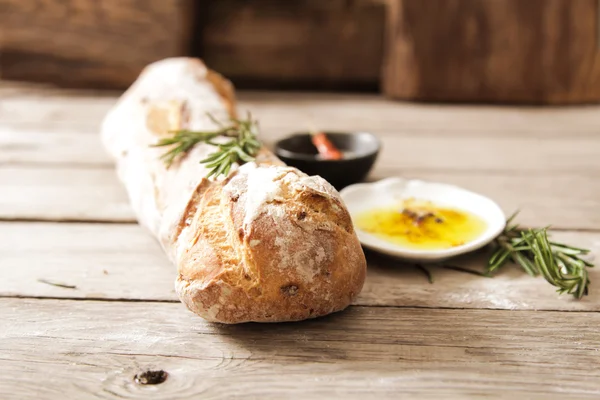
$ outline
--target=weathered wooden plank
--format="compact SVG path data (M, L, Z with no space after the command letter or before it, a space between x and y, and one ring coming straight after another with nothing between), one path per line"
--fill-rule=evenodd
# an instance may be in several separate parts
M167 260L159 245L150 235L137 225L105 224L0 223L0 296L15 296L179 301L173 290L176 270ZM385 306L511 309L526 310L561 310L600 311L600 269L590 270L591 288L590 295L579 301L574 301L568 296L559 296L552 287L542 279L531 278L515 266L507 266L503 272L492 279L445 269L439 266L428 266L435 278L435 284L429 284L423 274L412 266L368 252L368 275L364 289L357 301L356 305ZM553 236L558 240L588 247L593 251L589 259L600 258L600 233L554 232ZM478 253L452 260L448 263L474 269L482 269L486 259L486 253ZM76 286L75 290L39 282L40 280Z
M37 85L19 84L21 85L10 84L0 81L0 118L3 128L16 130L25 129L46 132L51 131L64 133L69 132L98 134L100 121L117 100L118 92L70 91Z
M441 172L437 170L411 170L408 166L404 168L400 159L397 167L387 168L383 162L373 172L371 180L391 176L401 176L445 182L460 185L493 197L508 214L519 208L523 211L520 220L524 225L543 226L550 224L557 228L568 229L600 229L600 189L597 184L597 177L592 173L544 173L527 175L516 172L496 172L482 171L473 166L471 170ZM116 173L112 168L76 166L61 166L49 168L45 166L9 166L0 168L0 182L2 193L0 197L0 219L68 220L133 222L134 218L124 189L117 179Z
M391 0L388 14L386 59L383 86L384 92L397 98L442 101L496 102L553 104L596 102L600 99L598 57L597 52L589 50L597 46L598 5L596 0L511 0L497 1L475 0L433 0L426 3L418 0ZM435 14L429 11L435 7Z
M598 322L600 300L596 285L600 278L598 270L592 270L591 295L579 302L556 294L550 285L511 268L492 280L432 267L436 282L431 286L418 271L370 254L368 279L356 304L382 307L350 307L346 312L318 320L292 324L221 327L208 324L184 309L173 292L174 267L170 266L155 240L135 224L93 224L4 222L0 224L0 296L76 298L80 301L0 298L0 399L56 397L78 399L91 397L164 398L284 398L301 386L304 397L395 398L399 393L414 398L460 398L499 394L508 398L599 397ZM508 211L521 204L524 223L598 229L596 179L598 166L593 158L600 118L596 107L553 110L444 107L394 104L377 98L329 96L266 94L242 94L271 139L309 120L336 129L364 128L378 131L396 152L384 153L372 178L396 173L457 183L495 196ZM100 99L63 95L56 104L51 94L40 100L34 92L24 97L21 91L0 102L0 146L8 145L0 155L0 218L84 219L132 222L127 199L97 141L97 125L114 98ZM600 233L554 232L556 239L592 248L592 258L600 255ZM171 375L163 385L140 387L131 381L135 373L148 368L165 369ZM478 145L494 156L472 155L460 148L454 160L441 152L453 141ZM484 256L477 254L452 261L462 266L480 267ZM426 149L428 139L441 150L421 157L414 150ZM511 142L521 144L510 159L504 152ZM74 285L75 290L42 283L38 279ZM397 161L393 155L414 142L415 146ZM77 161L76 150L86 153L87 162ZM151 300L155 302L122 302L115 299ZM27 139L14 138L20 131Z
M0 215L6 219L73 220L89 220L129 222L134 220L133 212L130 208L124 188L119 184L116 178L116 172L111 169L101 168L80 168L75 166L54 168L37 167L0 168Z
M103 147L99 135L95 134L85 134L81 132L56 132L43 130L4 129L0 127L0 164L9 165L38 164L71 165L103 166L107 168L112 168L114 163Z
M291 2L277 2L261 0L221 0L207 3L202 18L205 22L199 51L210 66L232 79L234 84L262 88L268 87L327 88L363 88L376 89L379 84L384 44L385 0L359 0L355 1L333 0L326 1L310 0L299 0Z
M174 285L176 269L168 261L157 241L138 225L102 224L30 223L1 223L0 228L0 296L15 296L133 299L178 301L174 291ZM75 290L50 285L39 280L76 286Z
M240 112L250 111L261 120L261 126L269 135L282 134L315 125L323 129L365 130L388 135L465 138L482 137L544 139L555 137L576 140L583 138L597 139L597 128L600 123L600 114L597 106L556 108L548 108L433 105L402 103L386 100L378 96L341 94L278 92L256 92L240 91L238 95ZM3 85L0 81L0 119L4 128L48 131L97 133L101 119L116 100L117 92L67 91L28 85Z
M0 328L0 396L4 399L24 398L33 394L43 398L59 396L64 399L78 399L97 396L139 398L189 399L194 398L286 398L301 387L305 398L363 397L396 398L399 391L411 397L450 398L518 393L527 393L528 397L576 396L591 397L600 395L600 358L596 348L600 337L595 327L600 323L600 313L517 312L480 310L438 310L353 307L344 312L321 319L287 324L221 326L205 323L178 304L45 300L3 299L0 303L0 317L4 323ZM169 375L164 384L142 387L132 382L135 374L148 369L167 371Z
M240 110L251 109L255 115L261 118L261 126L272 123L275 128L286 127L301 130L312 124L324 129L367 130L377 132L385 131L397 134L404 132L413 132L460 137L478 137L493 135L499 137L527 137L545 139L552 137L568 137L574 139L585 137L597 137L597 126L600 121L599 106L564 107L560 108L471 106L407 103L390 101L378 96L308 93L266 92L240 92Z
M396 169L402 173L422 170L450 172L475 170L492 172L505 171L520 173L551 174L568 172L582 174L594 174L600 170L600 159L595 156L600 145L600 137L586 137L575 140L567 137L551 137L543 140L533 137L503 137L499 135L485 135L478 137L456 137L447 135L442 132L422 132L409 128L401 132L385 131L376 132L384 145L378 163L388 169ZM80 132L66 132L28 129L0 128L0 163L12 165L31 164L70 164L113 167L113 162L105 151L97 134L84 134ZM268 126L263 129L263 140L269 147L292 131L292 125L287 128Z

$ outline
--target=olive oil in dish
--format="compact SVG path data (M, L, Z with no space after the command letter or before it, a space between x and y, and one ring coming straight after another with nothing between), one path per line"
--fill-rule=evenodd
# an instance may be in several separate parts
M436 250L447 249L463 245L476 239L486 231L487 225L483 219L476 215L464 210L441 206L429 201L420 201L412 198L403 201L396 205L372 209L361 213L356 216L356 226L361 230L396 245L416 250Z

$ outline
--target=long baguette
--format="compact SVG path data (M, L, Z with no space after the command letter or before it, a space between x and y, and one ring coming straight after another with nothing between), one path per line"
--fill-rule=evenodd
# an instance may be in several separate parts
M229 81L209 69L198 59L175 58L159 61L148 66L107 115L101 129L103 143L117 163L118 176L125 186L138 221L157 237L169 258L177 267L176 290L182 302L191 310L207 320L224 323L293 321L325 315L346 308L362 289L366 272L366 262L348 213L336 190L320 177L310 177L295 169L286 166L264 148L255 161L233 169L226 178L206 178L208 170L198 162L216 149L211 144L199 144L183 158L167 169L158 157L165 151L151 146L171 131L178 129L208 130L217 128L206 113L223 119L235 115L234 91Z

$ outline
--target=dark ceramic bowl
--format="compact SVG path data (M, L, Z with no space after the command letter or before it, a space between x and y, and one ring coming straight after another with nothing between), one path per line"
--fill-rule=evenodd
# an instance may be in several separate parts
M349 133L324 131L331 142L344 154L344 158L340 160L324 160L319 158L317 150L313 144L309 133L296 133L275 143L275 154L289 166L295 167L309 175L319 175L333 185L336 189L340 190L348 185L363 181L367 177L377 158L381 147L379 140L372 134L364 132Z

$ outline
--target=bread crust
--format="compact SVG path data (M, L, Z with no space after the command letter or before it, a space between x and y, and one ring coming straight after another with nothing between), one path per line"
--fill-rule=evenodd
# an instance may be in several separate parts
M158 158L164 150L150 147L162 136L174 129L215 129L214 123L206 116L207 111L221 118L235 115L235 98L232 86L225 78L210 70L197 58L173 58L150 64L108 114L102 124L102 141L116 161L119 175L127 190L138 221L155 235L178 270L175 286L180 299L189 309L207 320L224 323L296 321L320 316L345 309L363 288L366 271L365 257L352 225L350 216L336 190L321 177L310 177L294 168L287 167L266 149L262 149L255 162L235 167L226 178L206 179L208 171L199 161L215 149L211 145L199 144L187 155L167 169Z

